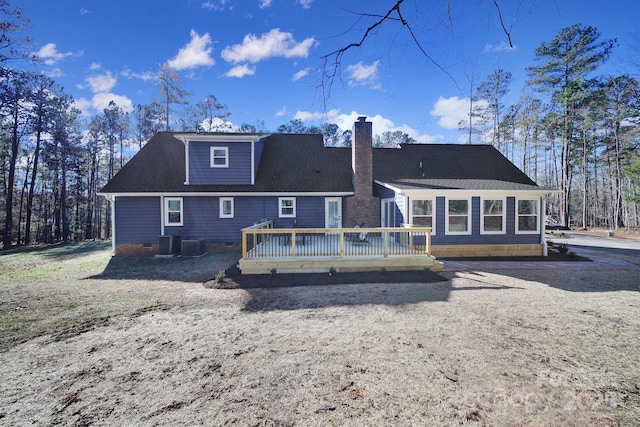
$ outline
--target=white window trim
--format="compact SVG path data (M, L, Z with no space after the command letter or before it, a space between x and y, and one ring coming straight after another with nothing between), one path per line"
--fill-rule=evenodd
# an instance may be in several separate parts
M413 200L420 200L431 201L432 205L432 218L431 235L436 235L436 199L428 197L428 198L417 197L411 198L411 196L408 200L408 204L409 216L412 226L416 226L413 223Z
M507 203L506 198L495 198L488 197L484 198L480 198L480 234L485 235L501 235L506 234L506 209ZM498 216L496 215L485 215L484 210L484 202L488 200L498 200L502 201L502 231L486 231L484 228L485 224L484 220L485 216Z
M296 216L296 198L294 197L279 197L278 200L278 217L281 218L295 218ZM282 202L286 200L292 200L292 204L293 212L292 214L283 214L282 211Z
M234 204L234 198L232 197L220 197L219 202L219 217L222 218L234 218L235 209ZM228 201L231 205L231 213L229 214L225 214L224 211L224 203Z
M184 203L182 197L164 197L164 226L183 226L184 216ZM180 223L170 222L169 219L169 203L172 201L180 201Z
M515 203L515 234L540 234L540 223L541 211L540 200L537 198L516 198ZM535 202L536 210L536 230L519 230L519 217L518 208L519 202L524 200L529 200Z
M210 147L210 166L213 168L228 168L229 166L229 151L228 147L214 146ZM224 160L225 158L225 163L223 164L215 164L214 161L214 154L216 150L223 150L225 153Z
M472 198L461 197L459 198L445 198L445 235L472 235L472 212L473 214ZM466 200L468 204L467 221L467 231L450 231L449 226L450 222L449 221L450 217L449 212L449 202L452 200Z

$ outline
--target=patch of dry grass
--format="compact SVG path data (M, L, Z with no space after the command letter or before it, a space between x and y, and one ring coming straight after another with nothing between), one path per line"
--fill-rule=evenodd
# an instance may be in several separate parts
M470 271L445 273L448 281L424 284L370 284L264 289L207 289L201 284L234 260L230 253L161 265L152 260L116 260L100 248L45 265L44 260L25 263L39 271L22 272L19 258L0 256L0 267L11 263L13 279L0 278L2 333L12 337L0 355L0 423L23 425L329 425L547 425L602 426L637 425L640 421L640 269L573 270Z

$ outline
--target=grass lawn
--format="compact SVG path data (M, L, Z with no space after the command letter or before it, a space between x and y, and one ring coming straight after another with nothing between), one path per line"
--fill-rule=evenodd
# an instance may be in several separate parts
M510 426L515 425L634 426L640 424L640 261L632 255L608 270L587 262L560 269L449 271L437 277L396 280L402 276L386 271L386 282L308 286L309 277L287 278L287 286L253 287L250 282L240 288L218 289L206 285L220 271L233 266L239 255L234 249L198 258L163 259L111 257L108 242L30 248L0 253L0 425L244 425L267 426L318 425L437 425Z

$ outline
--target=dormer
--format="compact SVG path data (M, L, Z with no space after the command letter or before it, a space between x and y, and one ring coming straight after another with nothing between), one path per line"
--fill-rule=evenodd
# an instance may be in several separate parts
M266 134L176 134L175 137L183 142L185 147L185 185L254 185L257 171L265 140L270 135Z

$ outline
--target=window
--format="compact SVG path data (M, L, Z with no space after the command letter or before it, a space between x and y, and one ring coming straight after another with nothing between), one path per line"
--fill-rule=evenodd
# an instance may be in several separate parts
M217 168L228 167L228 147L211 147L210 152L210 164L212 168Z
M538 204L538 200L533 199L529 200L522 199L517 201L516 208L517 217L516 230L517 233L528 233L533 234L539 232Z
M466 199L460 199L458 200L452 199L447 201L447 234L471 234L470 219L470 200Z
M428 227L432 227L433 229L434 223L433 219L434 213L434 204L433 200L411 200L411 223L413 226Z
M234 218L234 199L231 197L220 197L219 214L219 218Z
M278 199L279 213L279 217L283 218L288 217L296 217L296 199L291 197L281 197Z
M505 234L505 210L506 202L502 199L482 199L481 218L481 234Z
M182 198L165 198L165 225L170 226L183 226L183 202Z

